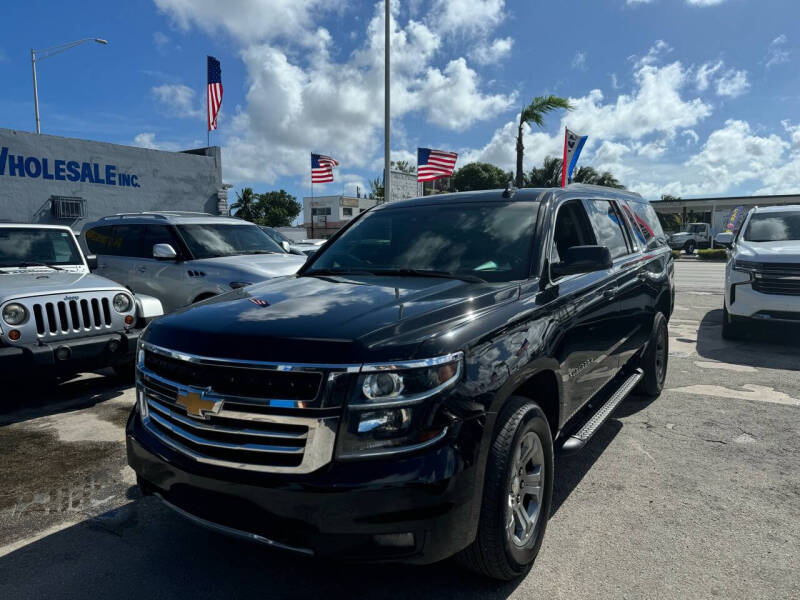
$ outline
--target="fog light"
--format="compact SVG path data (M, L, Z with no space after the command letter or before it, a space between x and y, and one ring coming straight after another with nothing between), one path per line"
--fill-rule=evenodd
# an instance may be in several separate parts
M120 342L117 340L110 340L108 344L108 350L112 353L116 353L120 346Z
M413 533L408 532L406 533L378 534L373 535L374 542L379 546L393 548L413 548L415 545L415 539Z
M63 361L69 359L71 352L69 348L63 346L56 349L55 353L56 359Z
M126 315L124 319L125 324L128 325L132 325L134 321L134 317L131 315Z
M21 338L21 334L19 330L10 330L8 334L9 339L13 341L17 341Z

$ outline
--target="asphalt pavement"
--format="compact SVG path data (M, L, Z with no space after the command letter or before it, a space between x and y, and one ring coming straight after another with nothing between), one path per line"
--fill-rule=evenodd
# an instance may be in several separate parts
M187 523L151 498L141 499L124 456L124 425L134 397L130 387L106 375L88 375L63 385L59 390L31 396L28 390L4 392L0 409L0 598L252 598L649 598L800 598L800 348L797 333L785 328L756 330L750 340L730 342L721 339L723 264L682 261L677 264L677 306L670 324L670 365L665 393L653 401L634 396L626 400L579 455L557 458L554 509L542 550L532 572L522 581L496 585L469 574L450 561L426 567L340 565L286 555L214 534Z

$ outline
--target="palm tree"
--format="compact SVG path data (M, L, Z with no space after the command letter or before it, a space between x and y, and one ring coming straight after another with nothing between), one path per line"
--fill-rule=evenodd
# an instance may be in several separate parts
M576 183L582 183L602 186L620 189L626 189L611 172L607 171L601 173L590 166L584 166L577 169L573 176L572 181Z
M531 187L560 187L562 172L562 159L547 156L544 160L542 167L533 167L526 178L526 186ZM596 185L621 189L626 189L610 171L599 172L591 166L583 166L574 171L572 182Z
M247 187L236 193L236 201L231 207L237 217L249 221L254 222L258 216L256 206L258 200L257 196L250 187Z
M559 109L572 110L573 107L567 99L557 96L552 95L548 96L541 96L535 97L531 103L521 111L518 129L518 133L516 147L517 158L516 179L516 187L522 187L524 182L523 163L524 146L522 141L523 135L523 125L533 123L543 128L544 123L544 115L554 110Z

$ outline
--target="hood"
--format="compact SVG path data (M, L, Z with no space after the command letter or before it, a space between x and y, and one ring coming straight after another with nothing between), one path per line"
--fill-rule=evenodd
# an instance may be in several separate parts
M0 274L0 302L8 299L42 295L109 289L124 289L122 286L108 279L89 273L64 272L47 270L26 273Z
M771 242L753 242L741 240L737 243L736 250L736 257L745 260L751 260L765 262L779 262L796 263L800 262L800 240L781 241Z
M191 263L197 267L229 269L253 274L263 278L294 274L299 268L305 264L306 259L297 255L278 253L273 254L253 255L240 255L196 260Z
M670 236L671 238L688 237L693 234L689 232L683 231L685 232L679 232L675 233Z
M409 358L423 340L450 330L459 321L474 320L483 312L517 297L519 286L506 284L478 284L446 279L366 276L349 278L335 277L287 277L275 279L218 296L159 319L148 328L146 340L154 344L199 355L280 362L336 364Z

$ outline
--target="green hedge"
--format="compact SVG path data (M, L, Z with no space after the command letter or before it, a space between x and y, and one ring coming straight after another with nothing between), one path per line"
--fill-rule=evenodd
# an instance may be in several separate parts
M696 251L699 259L701 260L714 261L723 261L727 260L727 253L725 249L701 249Z
M676 260L680 259L681 253L681 251L677 250L672 250L671 253L672 253L672 257Z

